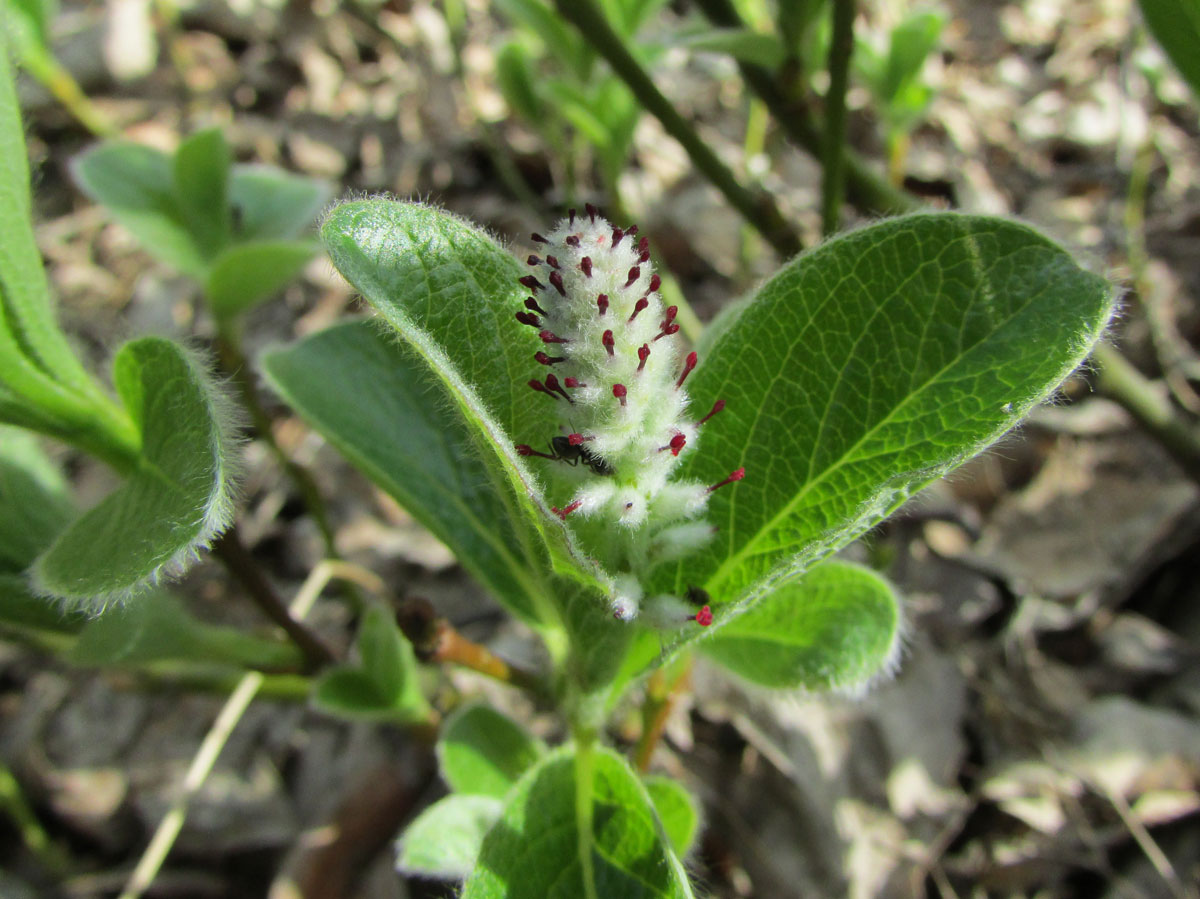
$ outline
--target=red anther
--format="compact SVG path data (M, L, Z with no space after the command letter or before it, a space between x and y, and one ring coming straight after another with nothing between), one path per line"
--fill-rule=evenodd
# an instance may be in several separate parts
M639 365L637 371L641 373L650 354L650 349L648 344L644 344L638 349Z
M649 261L651 257L649 251L648 250L640 252L638 261L643 264Z
M591 258L586 256L581 259L579 266L580 270L584 273L586 277L591 278L592 276L592 262Z
M696 366L698 359L697 353L693 351L686 356L683 369L675 385L676 389L680 388L687 377Z
M539 266L542 262L541 258L536 255L532 254L527 257L527 264L531 266Z
M745 467L734 470L731 474L721 481L709 487L706 492L710 493L726 485L743 479L745 475Z
M613 228L611 246L615 249L624 237L626 232L618 227Z
M704 605L694 616L690 616L689 620L693 620L699 625L703 627L707 627L711 625L713 621L713 615L709 605Z
M570 446L577 446L589 441L594 440L594 436L587 436L577 433L568 434L568 441Z
M547 244L551 242L546 238L540 234L535 232L536 233L531 234L531 239L535 242Z
M528 386L536 392L546 393L552 399L557 399L557 398L552 391L548 389L546 385L536 379L533 379L528 382Z
M587 387L586 384L573 377L567 377L564 382L566 387L571 388L576 388Z
M600 294L597 298L597 304L599 311L599 316L603 317L604 316L609 304L609 300L607 294Z
M619 400L622 407L626 405L627 388L622 384L617 383L613 386L612 390L613 396Z
M548 374L545 379L545 385L548 390L562 395L568 402L573 404L574 400L567 393L554 374Z
M582 505L582 500L577 500L562 509L552 506L551 511L565 521L568 516Z
M570 235L563 239L566 245L578 248L581 244L580 239L578 235Z
M548 279L561 296L566 297L566 292L562 276L560 272L556 270L551 272Z
M627 288L636 282L640 276L640 268L635 265L628 271L628 280L623 287Z
M537 303L535 298L530 297L525 300L524 304L527 309L542 315L548 315Z
M537 362L543 365L549 366L561 362L566 361L565 357L552 357L543 352L538 351L534 357Z
M722 399L718 399L714 404L710 412L697 422L697 427L704 424L711 418L725 408L725 401Z
M626 233L631 236L635 235L638 231L638 227L636 224L632 224L626 229Z
M648 307L649 303L647 297L641 297L636 303L633 311L626 323L632 323L639 313Z
M649 243L648 237L644 236L639 240L637 247L637 251L640 253L644 253L648 251Z
M514 315L518 321L523 324L535 327L540 327L540 320L531 312L518 312Z
M516 444L515 447L518 455L525 457L533 456L545 458L557 461L557 457L546 453L540 452L525 444Z
M534 275L528 275L519 279L519 283L531 290L545 289L545 285L540 282Z
M655 292L661 287L661 278L657 273L651 276L649 284L649 288L648 292Z
M546 258L546 263L555 269L559 269L560 265L556 257L552 255L548 255Z
M571 207L568 211L569 215L569 226L573 227L576 216L576 209Z
M663 325L665 327L671 324L674 320L678 311L678 306L672 305L667 307L665 314Z
M680 329L679 323L672 323L664 326L660 333L653 338L654 341L666 336L670 336L676 334Z
M659 452L670 449L673 456L677 457L682 449L686 444L686 439L685 435L681 433L676 433L671 439L668 445L660 448Z
M585 210L592 224L594 224L598 211L596 207L590 203L585 203Z
M611 330L606 330L602 336L602 345L606 348L607 352L610 357L614 356L614 347L615 343L613 331Z
M569 339L560 338L548 330L542 330L539 335L543 342L549 344L554 343L563 344L571 342Z

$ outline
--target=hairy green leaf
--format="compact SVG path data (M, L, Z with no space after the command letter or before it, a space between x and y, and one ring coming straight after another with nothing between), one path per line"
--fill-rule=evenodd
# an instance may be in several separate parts
M218 318L229 318L245 312L276 294L295 277L316 252L316 245L310 241L294 240L290 241L262 242L236 245L222 252L213 262L207 277L205 296L212 311Z
M548 897L600 899L657 899L661 897L688 899L693 895L683 870L660 826L647 792L623 759L608 749L594 748L588 756L577 755L572 746L554 752L525 774L507 798L501 817L485 837L475 870L465 886L462 899L544 899Z
M703 652L727 668L753 682L767 687L818 690L859 688L894 665L900 648L900 603L886 580L868 568L839 560L826 560L793 582L778 587L750 610L735 618L699 646Z
M442 799L427 808L408 826L399 840L396 867L401 873L448 879L465 880L471 872L486 834L500 816L503 806L501 799L479 795L453 794Z
M175 195L184 221L194 242L208 264L229 243L232 225L228 195L231 160L231 151L219 128L211 128L196 133L180 144L172 160L172 172Z
M685 466L684 474L712 483L744 465L745 480L715 492L707 518L719 528L710 550L657 573L657 587L678 593L688 583L705 586L719 611L715 627L877 523L916 490L997 441L1081 363L1108 322L1114 299L1106 280L1081 270L1066 252L1031 229L1009 221L951 214L921 214L884 222L832 240L783 268L727 328L689 382L696 409L706 409L720 397L727 409L706 426L702 445Z
M262 357L263 368L274 389L363 473L397 501L455 553L460 562L508 608L529 622L537 619L531 598L544 590L533 577L519 534L508 523L513 513L505 486L496 484L472 446L471 439L460 419L439 395L440 385L420 359L373 323L360 321L336 326Z
M471 705L460 709L444 724L436 746L442 778L458 793L474 794L502 798L517 780L546 751L543 744L510 718L483 705Z
M643 782L658 817L676 855L682 858L688 854L699 832L700 816L698 802L681 783L671 778L663 776L646 777Z
M330 200L331 188L326 182L263 165L243 164L234 166L230 177L229 200L233 222L233 237L238 242L275 242L292 240L309 229L321 208Z
M34 435L19 429L0 426L0 571L19 572L27 568L66 526L75 513L66 481L58 467L50 460Z
M177 345L163 338L149 337L125 343L114 360L114 384L141 435L141 465L120 488L74 522L36 562L32 570L34 587L40 592L97 612L111 601L124 599L161 577L179 573L195 559L197 553L225 528L233 514L231 494L233 454L225 399L202 366Z

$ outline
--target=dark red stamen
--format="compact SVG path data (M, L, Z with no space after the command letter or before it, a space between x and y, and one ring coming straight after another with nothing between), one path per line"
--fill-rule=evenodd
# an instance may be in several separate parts
M581 244L579 236L575 235L570 235L564 238L564 243L569 246L578 248Z
M644 253L648 251L649 242L648 237L644 236L639 240L637 247L637 251L640 253Z
M560 272L556 270L551 272L548 279L561 296L566 297L566 292L562 276Z
M610 357L614 356L614 347L615 343L613 331L611 330L606 330L602 336L602 343Z
M516 444L515 448L518 454L524 457L535 456L549 459L557 461L557 457L550 454L540 452L525 444Z
M663 337L676 334L680 329L679 323L671 323L664 326L660 332L653 340L657 340Z
M731 474L721 481L709 487L706 492L710 493L726 485L743 479L745 475L745 467L734 470Z
M531 239L535 242L547 244L551 242L546 238L538 233L534 232L536 233L531 234Z
M590 221L594 224L598 211L596 207L590 203L585 203L585 210L589 217Z
M537 303L535 298L530 297L525 300L524 304L527 309L542 315L548 315Z
M543 342L548 344L555 343L561 344L570 343L569 339L560 338L548 330L542 330L539 335Z
M710 412L697 422L697 427L702 425L715 415L720 412L725 408L725 401L721 399L715 402Z
M568 210L569 214L569 226L573 227L576 216L576 208L571 208Z
M611 246L615 249L618 245L625 235L624 231L618 227L613 228Z
M643 264L649 261L651 257L648 250L640 253L638 261Z
M591 258L586 256L581 259L579 266L580 270L584 273L586 277L591 278L592 276L592 262Z
M686 444L686 439L685 434L678 433L671 438L668 445L660 448L659 452L670 449L673 456L677 457L682 449Z
M623 287L627 288L636 282L640 276L640 268L635 265L628 271L628 280Z
M528 275L519 279L519 283L532 290L544 289L545 285L540 282L534 275Z
M568 434L568 439L569 445L576 446L581 445L581 444L595 439L594 436L587 436L577 433Z
M609 300L607 294L600 294L597 298L597 305L599 309L599 316L603 317L604 316L609 304Z
M641 297L636 303L633 311L626 323L632 323L639 313L648 307L649 303L647 297Z
M680 388L689 374L696 366L698 359L697 353L693 351L686 356L683 369L675 385L676 389Z
M531 266L536 266L541 264L542 260L536 255L530 254L527 259L527 264Z
M582 505L582 500L576 500L561 510L552 506L551 511L565 521L568 516Z
M557 399L553 392L548 389L544 384L536 379L533 379L528 382L528 386L536 392L546 393L552 399Z
M710 606L704 605L696 614L688 619L694 621L699 625L703 627L707 627L711 625L713 621L713 615Z
M638 227L636 224L632 224L626 229L626 233L631 236L635 235L638 231Z
M543 352L538 351L534 357L537 362L543 365L549 366L561 362L566 361L565 357L552 357Z
M540 327L540 320L531 312L518 312L514 315L518 321L523 324L535 327Z
M637 371L640 372L644 369L645 364L650 354L650 349L648 344L644 344L638 349L639 365Z
M612 389L613 396L619 400L622 407L626 405L627 388L622 384L615 384Z
M554 374L548 374L545 379L545 386L550 390L562 395L570 403L574 404L574 400L567 393Z
M671 324L674 320L678 311L678 306L672 305L667 307L665 314L663 325L665 327Z
M651 276L648 293L653 293L659 289L661 285L661 278L657 273Z
M586 387L586 384L572 377L567 377L565 380L565 386L569 388L577 388Z
M559 269L560 265L556 257L552 255L548 255L546 258L546 263L555 269Z

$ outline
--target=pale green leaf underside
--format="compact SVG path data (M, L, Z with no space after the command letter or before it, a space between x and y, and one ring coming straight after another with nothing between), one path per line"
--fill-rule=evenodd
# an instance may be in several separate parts
M228 248L215 259L208 274L204 295L216 316L228 318L245 312L279 292L304 266L316 252L316 245L308 241L278 241L244 244Z
M21 429L0 426L0 571L22 572L53 540L75 514L66 481L58 467L54 465L34 435Z
M479 795L453 794L438 801L421 813L407 828L399 841L396 865L399 872L446 879L464 880L470 874L486 834L500 816L503 806L501 799Z
M492 483L460 419L440 395L440 386L424 362L371 322L354 322L337 326L265 355L262 366L273 387L288 403L368 477L453 550L463 565L512 611L529 621L534 618L529 596L538 588L531 583L521 544L509 523L512 509Z
M608 749L596 748L590 762L592 803L590 828L580 837L576 804L576 778L587 779L587 764L577 773L578 760L571 746L552 753L523 777L507 798L501 818L487 834L474 871L464 888L463 899L602 899L659 899L663 897L690 899L692 894L681 866L664 837L645 789L623 759Z
M799 688L808 690L851 689L862 685L894 663L899 647L900 625L899 603L889 584L876 573L860 565L838 560L826 560L795 581L779 586L748 611L730 621L711 638L700 643L701 650L720 664L754 683L773 688Z
M33 586L42 593L98 610L111 600L122 599L161 576L178 573L226 526L232 513L230 464L232 452L220 395L202 368L177 345L166 339L150 337L124 344L114 360L114 382L121 398L142 434L142 465L116 491L75 521L33 565Z
M526 384L538 373L532 356L542 345L534 330L514 319L527 291L516 282L523 273L520 263L481 231L441 211L421 205L382 200L348 202L333 209L322 223L321 236L336 267L388 321L434 372L466 422L485 462L512 487L521 517L513 516L514 526L531 525L543 533L561 569L607 591L608 579L576 544L570 530L550 512L550 505L563 500L544 497L537 477L513 448L516 443L544 443L570 425L567 404L533 393Z
M1002 220L946 214L922 214L884 222L837 238L793 261L768 282L714 345L689 382L696 409L707 409L718 397L727 400L726 410L706 426L703 442L684 473L712 483L742 465L746 480L714 493L708 517L719 529L710 550L658 573L656 587L678 590L686 583L704 584L717 603L743 606L876 524L920 486L952 469L999 438L1082 361L1109 319L1114 295L1105 280L1080 269L1062 249L1025 226Z
M682 859L688 854L699 831L700 817L697 802L683 785L675 780L662 775L644 778L644 785L653 804L657 815L676 855Z
M474 794L502 798L519 778L546 751L543 744L510 718L483 705L472 705L457 711L444 725L437 743L437 753L443 778L456 793Z

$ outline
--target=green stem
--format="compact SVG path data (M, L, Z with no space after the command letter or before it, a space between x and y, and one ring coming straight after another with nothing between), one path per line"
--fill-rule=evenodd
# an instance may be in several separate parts
M48 874L64 874L69 866L66 855L45 830L25 796L17 780L8 767L0 762L0 811L6 813L28 851Z
M562 16L576 26L591 46L604 57L614 71L627 85L643 107L660 121L666 131L682 145L694 165L761 234L781 257L792 257L803 248L797 231L784 219L770 194L751 191L742 185L733 173L716 155L688 121L684 119L657 87L591 0L554 0L555 7Z
M832 19L832 35L828 59L830 82L826 98L826 123L825 144L822 156L822 220L823 234L827 237L837 232L840 226L840 211L844 195L846 124L846 95L850 60L853 50L853 26L856 10L854 0L833 0Z
M798 93L794 96L780 87L772 71L762 66L748 63L739 63L739 68L748 87L764 102L776 121L794 143L815 157L819 157L825 142L822 130ZM923 204L905 191L898 189L876 174L860 156L848 150L844 154L846 192L848 200L862 211L877 214L912 212L923 208ZM730 0L694 0L708 18L717 27L745 28L741 17Z
M1100 391L1124 407L1150 435L1154 437L1193 480L1200 484L1200 433L1195 426L1184 419L1168 398L1156 391L1151 381L1145 377L1113 347L1102 343L1093 350L1093 359L1098 365L1097 386Z
M113 124L92 102L68 70L48 53L42 58L35 54L26 54L21 61L26 71L43 85L68 112L94 136L102 138L114 137L119 133Z
M585 892L585 899L603 899L597 895L593 859L593 810L595 763L595 735L593 731L575 735L576 747L574 771L575 779L575 802L577 837L577 850Z

